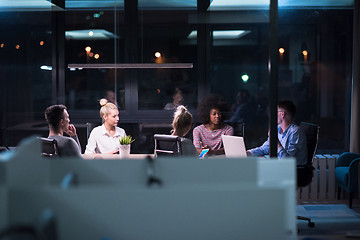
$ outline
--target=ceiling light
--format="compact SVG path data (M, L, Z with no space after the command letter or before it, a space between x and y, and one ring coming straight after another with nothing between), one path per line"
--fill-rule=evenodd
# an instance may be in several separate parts
M212 0L208 10L237 10L264 9L268 9L270 5L270 0L253 0L249 1L229 0ZM334 0L319 0L315 1L311 0L296 1L290 0L278 0L278 4L279 8L283 7L290 8L316 7L326 8L343 7L354 7L354 0L340 0L342 1Z
M161 57L161 53L160 52L156 52L155 55L156 59L157 58Z
M52 70L52 66L41 65L43 66L39 67L43 70L51 71Z
M0 3L0 7L1 11L51 11L49 10L54 11L58 10L59 11L64 10L47 0L1 0Z
M245 9L253 8L255 9L267 7L268 8L270 4L270 0L254 0L248 1L230 0L213 0L210 5L208 9L211 10L230 10L242 8L247 8Z
M217 30L212 32L213 36L213 39L234 39L239 38L251 32L252 31L244 30ZM197 35L197 31L195 30L188 35L188 39L196 39Z
M66 31L65 33L66 39L77 40L107 40L113 38L118 38L118 36L114 35L114 34L106 30L102 29L93 29L89 30L76 30Z

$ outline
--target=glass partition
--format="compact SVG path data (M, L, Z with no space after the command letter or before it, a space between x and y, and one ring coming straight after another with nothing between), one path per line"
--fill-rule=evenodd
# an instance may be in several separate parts
M66 67L70 64L74 65L83 64L107 64L120 63L124 62L123 4L113 5L112 9L104 8L90 9L86 7L78 9L79 8L66 10L65 48L66 62ZM102 98L106 98L111 102L116 103L121 110L125 109L125 85L123 73L121 69L99 67L89 69L85 68L67 67L66 72L65 86L66 104L70 109L75 111L80 110L98 110L100 106L98 101Z
M353 47L352 36L353 14L352 9L332 9L329 5L325 8L317 7L310 9L304 9L299 6L295 8L279 8L279 99L292 99L297 107L297 122L305 121L320 125L319 153L341 153L348 145L348 127L350 116L350 105L352 70L352 51Z
M178 97L190 109L197 122L196 104L203 97L211 93L219 94L225 97L232 109L227 120L231 122L245 122L245 141L247 148L259 145L266 139L268 128L269 79L268 65L269 57L269 2L234 1L230 4L222 0L204 1L141 1L137 3L120 1L65 1L65 9L44 0L46 7L32 6L0 7L0 30L4 33L0 37L1 110L0 117L1 145L16 146L22 138L36 134L46 135L47 128L43 115L44 108L57 102L68 106L72 121L83 134L86 121L99 121L99 100L104 97L116 103L120 109L120 124L129 124L129 131L139 135L134 138L142 139L141 133L145 125L147 138L153 134L151 127L156 123L166 125L166 133L172 118L171 108ZM278 98L293 100L297 106L297 122L305 121L320 124L319 152L328 153L333 152L340 153L348 148L352 70L353 0L337 1L279 1L279 67ZM249 108L244 116L235 116L236 109L245 98ZM65 67L55 72L52 65L63 61ZM146 68L138 68L131 64L153 64ZM155 64L174 64L173 67L154 67ZM63 37L63 43L59 42L55 35ZM86 145L86 138L81 138L82 145ZM152 149L148 145L137 149ZM63 25L64 29L56 28L56 24ZM82 64L88 67L75 67ZM58 56L59 51L65 59ZM152 140L146 139L147 144Z
M210 70L211 92L223 96L228 102L230 109L226 122L233 126L244 124L244 131L240 133L244 138L247 149L259 146L266 140L268 131L269 113L269 72L268 68L269 56L269 5L257 6L257 10L251 10L246 6L239 6L233 10L228 10L232 17L226 17L226 25L221 17L224 12L214 11L210 12L218 22L211 22L211 41Z
M32 135L33 133L29 130L36 120L43 117L43 112L46 107L52 103L52 49L51 18L50 5L44 9L33 11L17 11L12 8L0 7L0 29L1 33L0 40L0 79L1 84L0 91L0 145L15 146L23 138L23 134Z
M169 68L160 68L143 70L139 71L138 80L138 110L162 110L160 109L174 110L170 106L173 102L180 103L192 108L196 107L197 99L197 85L196 70L193 66L196 65L197 57L197 44L189 38L190 33L197 27L187 21L189 17L195 11L189 10L179 10L166 7L164 10L157 10L144 8L139 12L140 22L140 46L141 51L140 56L141 62L146 63L160 63L175 64ZM188 63L192 66L180 67L184 63Z
M319 153L338 153L344 151L348 145L352 67L352 24L353 20L352 1L344 1L342 7L331 5L334 3L326 2L320 6L314 3L289 1L279 3L279 65L278 100L292 100L297 107L296 122L306 121L320 125ZM211 46L210 69L211 92L225 96L232 110L228 121L245 122L245 141L247 149L258 146L264 142L267 137L268 128L269 80L268 66L269 52L269 31L268 12L262 9L250 10L240 5L233 6L233 10L226 9L230 16L225 20L220 18L223 12L219 11L214 11L210 13L219 22L211 21ZM237 108L243 110L237 112ZM251 15L251 20L247 19Z

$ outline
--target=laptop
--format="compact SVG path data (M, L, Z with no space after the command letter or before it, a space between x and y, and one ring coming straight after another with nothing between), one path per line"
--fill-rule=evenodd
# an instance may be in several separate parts
M227 157L247 157L246 150L243 137L235 136L222 135L222 139L225 153L226 158Z

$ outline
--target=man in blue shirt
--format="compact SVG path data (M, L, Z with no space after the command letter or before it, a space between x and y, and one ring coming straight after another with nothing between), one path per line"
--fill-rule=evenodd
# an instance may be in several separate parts
M278 122L278 144L277 148L278 158L291 157L295 157L297 161L297 165L305 165L307 162L307 152L306 137L303 131L293 122L296 111L295 105L290 101L280 101L277 108L278 112L277 118ZM248 150L247 154L251 156L261 156L269 154L269 137L262 146Z

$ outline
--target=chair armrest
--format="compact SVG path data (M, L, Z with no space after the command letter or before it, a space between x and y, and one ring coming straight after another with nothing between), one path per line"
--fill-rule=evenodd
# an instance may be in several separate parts
M337 160L336 165L336 167L345 167L349 166L354 159L360 158L360 154L352 153L348 152L344 152L346 153L341 154Z
M356 175L357 177L359 164L360 162L360 158L356 158L358 159L353 160L350 165L349 168L349 176L351 177L352 175Z
M358 190L358 167L360 162L360 158L356 158L358 159L353 160L350 165L349 167L349 171L348 178L349 183L348 185L350 192L357 192Z

